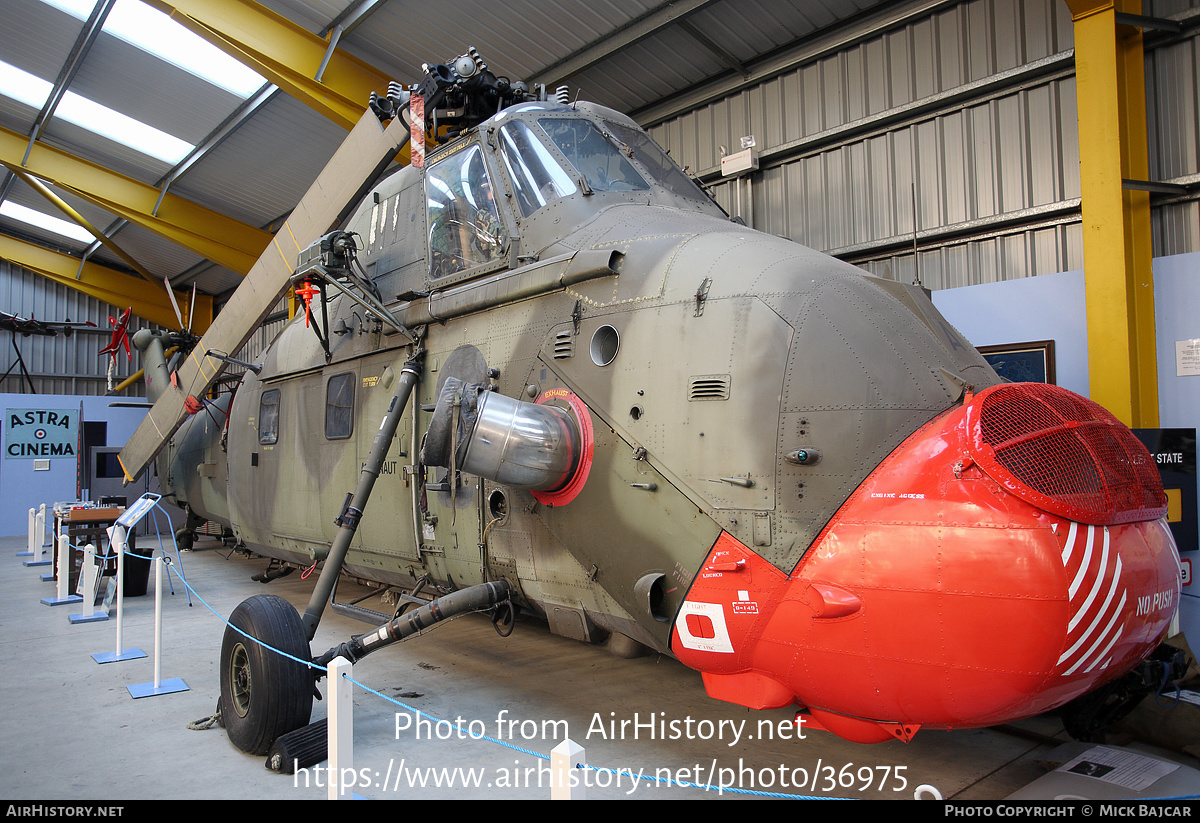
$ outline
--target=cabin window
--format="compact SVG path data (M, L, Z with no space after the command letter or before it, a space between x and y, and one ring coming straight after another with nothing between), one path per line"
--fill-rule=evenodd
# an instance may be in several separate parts
M501 220L480 147L476 144L446 158L431 166L426 175L426 184L431 274L436 278L492 262L503 257L507 246L507 233Z
M280 392L277 388L262 392L260 400L258 433L259 437L259 443L263 445L271 445L276 443L278 437Z
M527 217L553 200L575 193L578 187L524 122L513 121L500 128L499 150L512 184L515 198L523 216Z
M591 121L575 117L540 118L538 123L567 159L584 178L593 191L647 191L650 187L614 144Z
M325 426L326 438L332 440L349 438L353 430L353 411L355 380L354 372L332 376L327 383Z

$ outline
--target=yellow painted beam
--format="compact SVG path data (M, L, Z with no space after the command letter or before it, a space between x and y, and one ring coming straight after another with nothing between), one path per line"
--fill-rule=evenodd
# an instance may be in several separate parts
M1074 20L1077 104L1079 125L1082 209L1089 354L1090 396L1129 426L1153 428L1159 425L1149 193L1123 189L1123 179L1148 181L1148 166L1143 43L1140 30L1116 23L1116 13L1142 14L1142 0L1065 0Z
M83 293L117 308L132 307L134 314L150 322L171 329L179 327L176 316L164 287L155 287L139 277L123 273L97 263L85 262L80 272L80 259L38 245L0 234L0 258ZM198 295L193 331L201 335L212 321L212 297L207 295ZM179 293L177 298L182 303L190 298L190 294Z
M37 141L23 166L25 171L76 195L111 213L143 227L205 258L240 274L248 272L272 238L271 234L169 193L163 196L161 205L155 210L160 194L159 189ZM0 127L0 162L20 168L29 138Z
M150 282L158 282L155 277L123 249L72 207L60 198L46 185L37 178L29 174L20 167L7 164L3 164L29 187L42 196L74 222L87 231L103 245L119 257L137 273Z
M389 78L377 69L339 49L333 51L319 81L315 79L329 45L328 41L251 0L145 0L148 4L169 15L178 22L259 73L286 92L348 130L353 127L367 107L371 91L385 94Z

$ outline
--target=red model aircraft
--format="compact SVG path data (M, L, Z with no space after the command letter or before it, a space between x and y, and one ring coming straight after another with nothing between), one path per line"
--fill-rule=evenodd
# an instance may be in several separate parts
M131 352L128 333L128 327L131 315L131 307L124 310L119 319L109 316L109 324L114 327L110 343L99 351L100 355L109 354L115 363L116 357L122 346L126 352L127 359L131 359Z

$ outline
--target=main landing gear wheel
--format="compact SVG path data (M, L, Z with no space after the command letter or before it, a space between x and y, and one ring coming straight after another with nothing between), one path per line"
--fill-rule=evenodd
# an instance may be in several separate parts
M221 719L231 742L238 748L250 754L264 755L279 736L307 725L311 715L315 681L309 667L295 660L310 661L311 656L305 630L298 614L291 604L277 595L257 595L244 601L234 610L224 635L221 653L221 694L219 704Z

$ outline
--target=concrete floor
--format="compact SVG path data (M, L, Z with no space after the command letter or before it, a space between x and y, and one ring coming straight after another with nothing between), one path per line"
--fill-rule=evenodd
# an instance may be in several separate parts
M601 649L552 635L538 621L520 620L511 636L501 639L486 619L472 614L363 659L353 669L354 689L354 767L363 779L357 793L366 798L549 798L546 756L566 733L585 750L588 764L703 784L732 783L738 787L800 796L911 799L917 786L928 784L949 800L1001 800L1046 773L1040 762L1055 746L1003 730L921 731L911 743L852 744L825 733L807 732L804 739L770 740L758 734L761 719L788 729L792 711L753 712L706 697L699 675L666 657L619 659ZM92 656L116 651L116 621L72 625L67 616L81 612L78 605L43 606L56 584L40 580L46 569L23 565L23 538L0 538L0 651L7 662L0 677L0 740L5 741L0 797L15 800L252 799L325 799L324 774L286 775L265 769L265 758L245 755L230 744L223 729L192 730L189 724L213 715L219 694L218 658L226 616L246 597L273 591L303 611L313 582L296 573L264 586L251 580L267 563L210 542L182 556L192 601L179 579L163 598L161 679L181 678L187 690L134 699L127 687L154 682L154 581L147 596L125 599L121 647L144 650L145 658L98 664ZM693 799L755 796L633 781L608 772L590 772L587 798ZM327 609L312 648L321 653L368 627ZM1023 731L1066 741L1059 721L1044 716L1021 723ZM415 710L434 720L462 721L463 733L426 719L418 736L411 722ZM665 722L668 738L651 739L644 724L635 739L631 723ZM343 584L338 600L354 599L357 587ZM325 717L326 701L315 703L313 720ZM742 738L734 741L729 730L745 722Z

